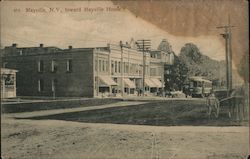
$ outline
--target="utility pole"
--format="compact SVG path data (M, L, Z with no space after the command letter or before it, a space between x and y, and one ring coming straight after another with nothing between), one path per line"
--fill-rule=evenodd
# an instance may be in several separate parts
M97 63L96 74L96 80L95 78L96 82L96 89L97 93L96 91L97 95L98 98L99 94L99 53L96 47L94 50L95 54L94 55L96 54L95 58L97 59ZM96 63L96 60L95 61Z
M147 40L143 39L142 40L138 40L136 43L138 47L138 50L141 51L142 51L143 55L143 78L142 82L143 92L142 91L144 97L145 95L145 69L146 63L145 65L146 61L146 52L150 50L151 46L151 40Z
M231 28L235 27L230 24L230 15L228 18L228 25L224 26L219 26L215 28L222 29L224 29L224 33L222 34L221 34L225 40L225 44L226 60L226 72L227 88L227 95L228 97L231 89L232 91L232 50L231 41L232 37Z
M123 41L120 41L121 53L121 66L118 66L122 68L120 68L121 70L121 89L122 97L124 97L124 66L123 68L124 64L123 60L124 62L123 57L123 48L125 45L121 42Z

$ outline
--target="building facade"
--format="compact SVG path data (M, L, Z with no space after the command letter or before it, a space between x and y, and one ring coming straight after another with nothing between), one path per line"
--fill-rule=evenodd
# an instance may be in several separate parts
M17 96L33 96L70 97L85 97L108 96L116 96L139 95L143 92L143 82L145 87L145 95L155 95L164 89L164 65L167 63L171 63L171 58L169 54L162 51L152 51L143 53L134 48L127 46L120 47L120 45L108 44L107 47L87 48L74 48L70 45L68 49L62 49L55 47L44 47L41 43L39 47L18 48L16 44L13 45L4 49L2 59L4 67L20 70L17 74ZM143 75L144 65L143 59L145 59L145 75Z

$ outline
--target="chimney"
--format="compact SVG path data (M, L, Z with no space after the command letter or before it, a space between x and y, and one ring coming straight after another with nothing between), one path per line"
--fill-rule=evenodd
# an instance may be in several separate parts
M17 47L17 45L18 44L14 43L13 42L12 47Z
M68 46L68 49L71 50L73 48L70 44L70 46Z
M45 44L40 44L41 49L44 45Z

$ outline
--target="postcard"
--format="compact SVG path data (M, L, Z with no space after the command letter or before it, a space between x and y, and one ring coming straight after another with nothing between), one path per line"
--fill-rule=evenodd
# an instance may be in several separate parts
M220 159L248 158L249 152L249 18L248 0L146 0L118 1L1 1L1 32L0 36L1 58L1 159L8 159L116 159Z

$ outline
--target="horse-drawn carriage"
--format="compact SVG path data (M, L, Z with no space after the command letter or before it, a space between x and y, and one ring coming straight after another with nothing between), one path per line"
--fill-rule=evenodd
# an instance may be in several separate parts
M245 120L248 116L248 99L244 89L241 87L242 88L235 89L228 92L226 91L228 90L223 90L215 91L207 98L207 102L206 103L208 107L208 114L210 118L212 114L213 115L217 118L219 117L219 115L226 112L228 115L228 117L234 120Z

